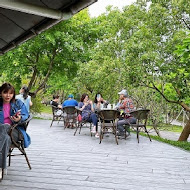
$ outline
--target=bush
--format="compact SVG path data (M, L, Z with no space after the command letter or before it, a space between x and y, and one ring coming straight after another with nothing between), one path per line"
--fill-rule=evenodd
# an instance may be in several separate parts
M33 105L31 106L30 111L33 113L41 113L42 111L43 104L40 102L42 101L40 95L38 95L34 98L32 98Z

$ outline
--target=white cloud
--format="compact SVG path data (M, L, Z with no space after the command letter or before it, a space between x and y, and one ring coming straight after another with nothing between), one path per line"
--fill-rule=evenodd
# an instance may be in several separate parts
M95 3L90 6L89 9L90 14L92 17L96 17L105 12L106 11L106 7L109 5L113 5L114 7L118 7L119 9L123 9L121 8L127 5L129 5L136 1L137 0L97 0L99 1Z

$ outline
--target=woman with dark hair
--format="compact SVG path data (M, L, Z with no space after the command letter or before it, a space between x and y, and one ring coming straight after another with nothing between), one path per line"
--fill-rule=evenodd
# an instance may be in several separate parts
M6 162L7 152L9 148L10 143L10 139L8 136L9 131L10 127L13 123L17 123L21 121L21 122L26 120L29 116L28 112L23 102L20 100L15 99L15 90L13 86L9 83L4 83L0 88L0 129L1 127L0 134L0 148L1 152L0 161L0 181L2 177L2 172L6 167ZM13 137L14 141L18 142L19 141L19 137L21 134L24 138L24 145L25 147L29 146L30 142L30 138L22 126L17 126L13 131Z
M102 95L99 93L98 92L95 96L94 105L94 109L97 110L101 110L102 108L106 108L108 104L108 102L107 101L103 99Z
M94 133L95 133L95 137L98 138L99 138L98 129L98 119L95 113L94 112L93 102L90 99L89 101L89 97L88 94L83 94L81 97L81 102L79 102L78 106L82 112L82 118L83 120L87 120L88 122L92 122L93 124L93 128L91 132Z
M27 86L23 86L20 90L20 94L16 96L16 99L20 99L25 105L27 109L28 112L30 112L30 106L32 106L32 104L33 104L31 100L31 96L29 96L29 90Z

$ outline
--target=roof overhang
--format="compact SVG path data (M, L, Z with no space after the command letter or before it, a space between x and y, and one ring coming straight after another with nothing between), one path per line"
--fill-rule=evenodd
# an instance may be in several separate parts
M98 0L38 0L0 0L0 54L3 54L8 51L16 47L20 44L33 37L37 35L43 31L60 22L61 21L66 20L70 18L75 14L87 7L96 2Z

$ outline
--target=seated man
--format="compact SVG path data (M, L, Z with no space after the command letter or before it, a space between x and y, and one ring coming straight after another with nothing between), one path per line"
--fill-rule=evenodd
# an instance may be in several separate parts
M125 132L123 125L135 124L137 119L130 115L131 110L132 111L134 111L134 107L132 99L128 97L128 94L126 90L124 88L122 91L118 93L120 96L119 101L116 107L121 110L124 114L124 118L120 119L117 124L118 136L123 136L125 135L124 131Z
M66 126L64 127L68 127L72 126L73 128L73 124L76 124L77 114L78 113L74 114L68 114L64 112L65 124ZM63 108L69 106L74 106L72 107L78 106L78 102L75 100L73 95L71 93L68 97L68 99L63 102L62 106Z
M62 107L69 106L78 106L78 102L75 100L73 95L71 93L68 97L68 99L63 102Z

